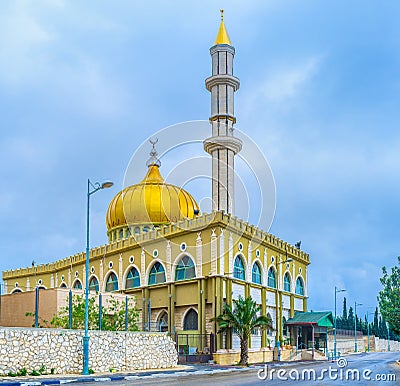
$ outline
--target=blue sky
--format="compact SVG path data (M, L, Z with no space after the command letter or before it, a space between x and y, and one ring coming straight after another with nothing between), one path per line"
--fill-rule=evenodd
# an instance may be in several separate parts
M332 309L334 285L346 288L349 303L360 302L366 307L375 305L382 265L393 266L399 253L400 141L400 38L400 3L396 1L197 1L118 1L8 0L0 2L0 200L0 270L30 265L32 260L43 264L85 249L85 184L88 177L93 180L112 179L117 186L92 197L92 246L106 243L105 214L108 203L122 184L126 167L136 148L154 132L178 122L208 119L210 98L203 81L210 73L209 50L219 26L219 9L224 8L227 28L236 51L235 73L242 81L235 102L238 128L246 133L259 145L269 162L276 181L276 214L270 232L291 243L302 240L302 248L310 254L312 263L309 270L309 309Z

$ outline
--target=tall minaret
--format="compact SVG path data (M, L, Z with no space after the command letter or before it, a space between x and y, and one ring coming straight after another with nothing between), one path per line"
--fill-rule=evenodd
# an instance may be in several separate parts
M212 76L206 79L205 83L207 90L211 92L211 113L210 122L212 126L212 136L204 141L204 148L212 157L212 188L213 210L229 213L233 213L234 209L234 157L241 149L242 143L239 139L234 137L233 130L233 126L236 121L234 114L234 92L238 89L240 84L239 79L233 76L233 61L235 50L232 45L225 27L223 13L221 9L221 24L214 45L210 48L210 52L212 59Z

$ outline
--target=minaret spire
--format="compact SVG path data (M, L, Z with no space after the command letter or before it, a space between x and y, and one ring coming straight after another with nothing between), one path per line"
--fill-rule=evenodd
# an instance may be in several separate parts
M227 44L231 45L231 42L224 23L224 10L222 9L220 10L221 14L221 21L219 30L215 40L214 45L221 44Z
M204 141L204 148L212 157L212 188L213 210L233 213L234 207L234 157L241 149L242 143L238 138L234 137L233 130L233 126L236 121L234 114L234 92L238 89L240 84L239 79L233 76L233 61L235 50L232 45L225 27L223 10L221 10L221 24L214 45L210 48L210 52L212 59L212 76L206 79L205 83L207 90L211 92L211 113L210 122L212 126L212 136Z

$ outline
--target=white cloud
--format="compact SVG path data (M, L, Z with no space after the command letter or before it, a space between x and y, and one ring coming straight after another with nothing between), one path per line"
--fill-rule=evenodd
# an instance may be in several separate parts
M313 56L299 63L294 66L283 69L278 69L275 71L269 72L267 76L261 84L258 93L268 102L282 102L290 98L297 96L302 88L307 84L317 72L322 62L322 56Z
M8 10L3 4L3 10L0 17L0 66L1 72L0 79L6 84L18 84L29 79L37 65L43 62L44 58L41 54L41 48L56 39L54 33L41 24L30 8L32 3L24 1L14 1Z

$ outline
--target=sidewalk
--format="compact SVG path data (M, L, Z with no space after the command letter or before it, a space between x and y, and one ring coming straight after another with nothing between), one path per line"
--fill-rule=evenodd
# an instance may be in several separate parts
M144 377L160 378L192 375L199 374L211 374L227 372L248 371L261 368L265 364L257 364L246 367L211 364L195 364L191 365L179 365L175 368L163 369L139 370L131 372L107 373L99 373L88 375L71 374L61 375L47 375L32 377L0 377L0 386L32 386L51 385L70 384L80 382L107 382L128 380L139 380ZM303 364L310 361L303 361L295 362L272 362L267 364L271 367L280 367L289 366L295 364Z

